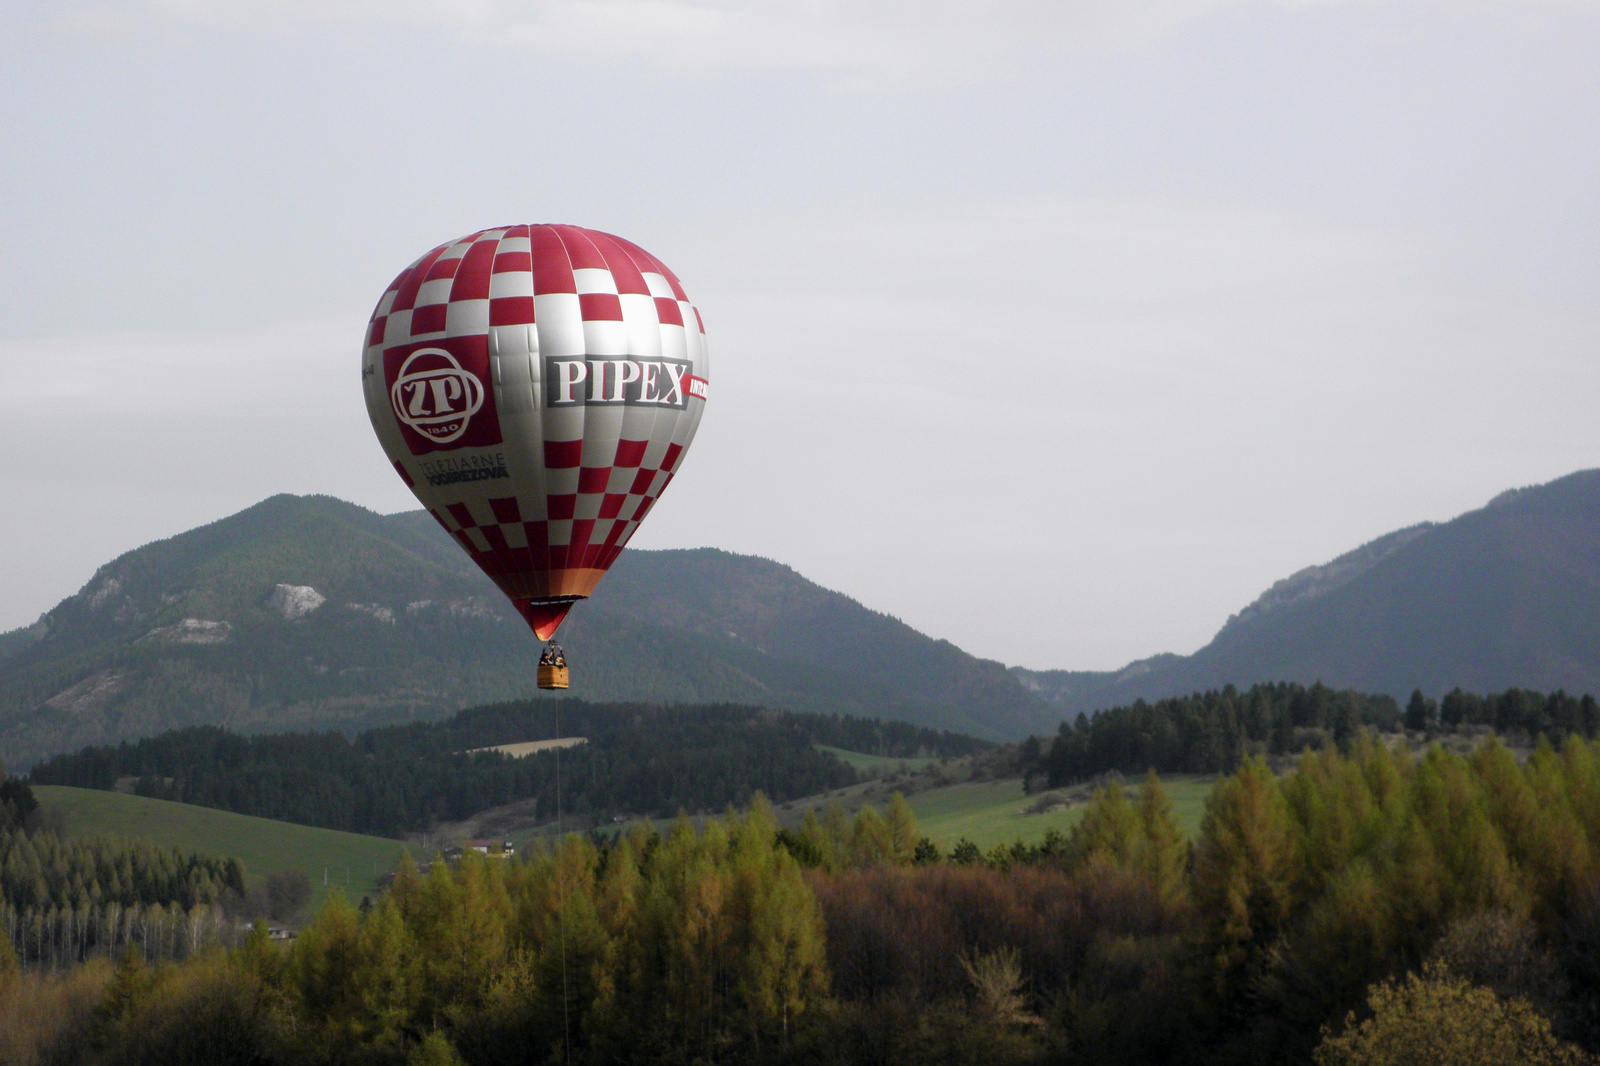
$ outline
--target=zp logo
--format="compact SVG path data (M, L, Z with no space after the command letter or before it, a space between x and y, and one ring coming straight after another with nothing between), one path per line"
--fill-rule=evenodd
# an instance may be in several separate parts
M429 347L414 351L403 361L389 391L393 410L400 421L437 444L451 443L462 437L472 416L480 410L484 402L484 387L479 378L462 367L455 356L441 348Z

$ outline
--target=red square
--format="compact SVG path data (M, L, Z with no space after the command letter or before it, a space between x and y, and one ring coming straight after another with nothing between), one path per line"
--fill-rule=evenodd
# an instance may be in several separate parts
M567 225L554 225L549 228L560 238L574 269L606 269L605 259L588 234L578 227Z
M516 296L490 299L490 326L522 325L535 323L535 308L533 296Z
M492 273L531 272L532 268L532 261L530 253L522 252L507 252L494 254L492 269Z
M613 463L613 467L628 468L634 468L639 466L648 445L648 441L619 440L617 448L616 457Z
M490 499L489 503L497 522L504 523L515 523L521 521L519 501L514 497Z
M534 292L541 294L554 293L576 293L576 287L567 250L552 226L535 226L529 228L533 251Z
M544 446L545 465L547 469L566 469L579 467L581 460L583 442L579 440L573 441L545 441Z
M411 335L416 336L423 334L441 332L445 329L447 304L434 304L416 308L413 312L411 322Z
M607 488L611 472L610 468L584 467L580 472L578 491L585 494L603 493Z
M680 305L675 300L657 297L655 302L658 318L661 324L683 326L683 321Z
M488 299L489 294L491 270L498 242L493 239L475 242L463 257L451 289L450 300Z
M595 235L594 240L596 246L604 257L606 265L615 280L619 293L628 294L649 295L649 288L638 267L624 249L615 241L603 235Z
M390 312L413 309L418 292L427 273L435 262L446 249L445 245L433 250L406 273L398 288L396 296Z
M584 321L624 321L619 297L608 293L588 293L579 295L581 316Z
M575 511L576 494L560 494L547 497L547 512L550 520L563 520L573 518Z
M462 261L459 257L437 259L427 272L425 282L454 277Z

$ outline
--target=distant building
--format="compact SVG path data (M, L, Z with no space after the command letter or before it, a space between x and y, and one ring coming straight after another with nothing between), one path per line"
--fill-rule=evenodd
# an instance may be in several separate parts
M459 842L447 848L444 853L447 860L458 860L466 851L471 850L488 857L507 859L514 857L515 845L512 840L490 839L477 839Z

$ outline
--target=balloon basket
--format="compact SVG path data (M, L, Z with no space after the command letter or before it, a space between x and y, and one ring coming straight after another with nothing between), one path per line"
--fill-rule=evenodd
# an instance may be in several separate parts
M538 688L548 690L564 690L569 688L569 668L564 665L559 666L548 664L541 664L538 669Z

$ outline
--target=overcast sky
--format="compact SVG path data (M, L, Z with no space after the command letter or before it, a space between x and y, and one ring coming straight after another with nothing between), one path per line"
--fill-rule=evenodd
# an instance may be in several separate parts
M12 444L0 469L0 629L31 623L119 553L230 514L275 493L328 493L388 513L416 506L378 450L360 398L358 367L364 321L392 276L431 246L490 225L562 221L625 235L671 265L704 315L712 350L712 398L690 457L633 546L712 546L766 556L973 653L1035 668L1112 668L1160 651L1191 652L1275 580L1406 524L1451 518L1506 490L1600 463L1600 0L564 0L183 0L11 3L0 6L0 293L0 424Z

